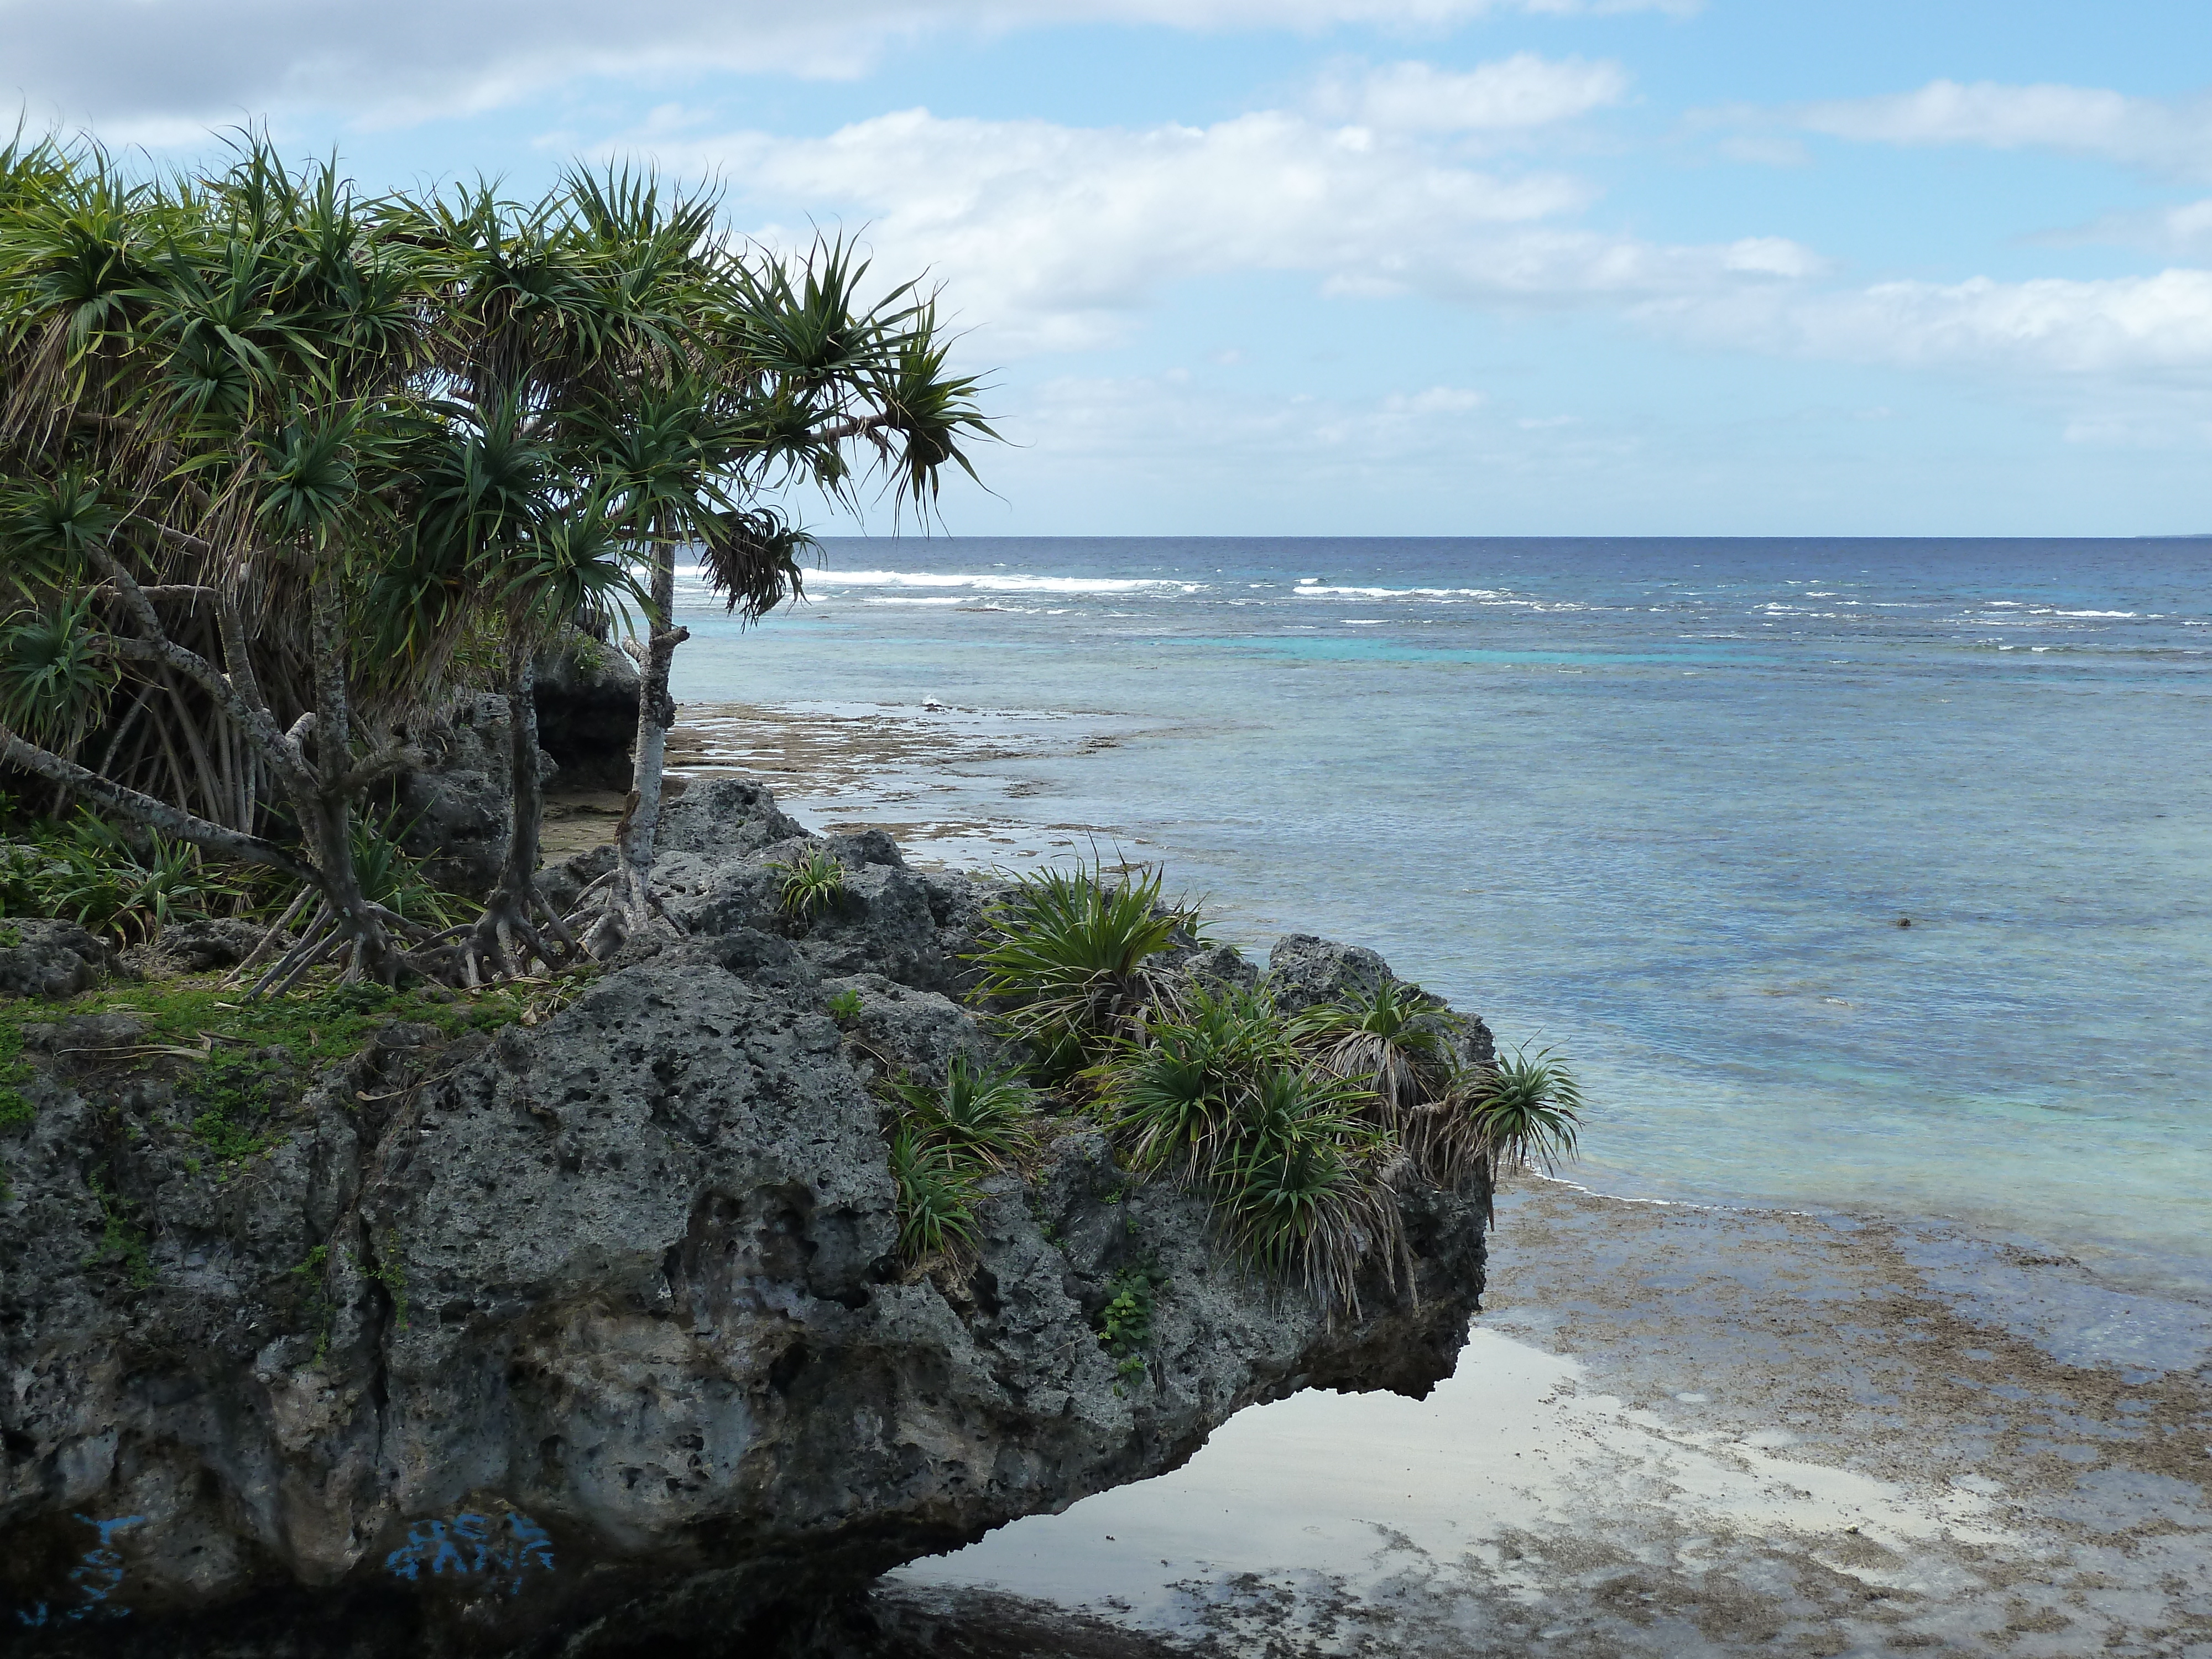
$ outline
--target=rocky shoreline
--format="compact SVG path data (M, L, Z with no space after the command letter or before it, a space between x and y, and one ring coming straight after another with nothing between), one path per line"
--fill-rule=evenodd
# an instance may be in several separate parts
M995 1179L973 1261L916 1275L894 1260L894 1198L869 1077L886 1067L927 1071L994 1041L957 998L989 886L958 875L912 871L882 834L810 839L757 785L726 778L699 784L668 813L660 872L677 935L637 939L580 994L492 1033L452 1037L402 1021L307 1089L280 1135L227 1181L184 1155L176 1077L123 1012L34 1028L21 1091L35 1112L6 1133L10 1193L0 1210L0 1347L7 1365L0 1610L30 1650L66 1655L617 1655L830 1634L854 1591L888 1568L1181 1464L1238 1410L1309 1389L1388 1389L1418 1397L1451 1371L1483 1285L1486 1186L1407 1195L1413 1290L1367 1284L1356 1317L1266 1284L1224 1255L1196 1195L1122 1172L1097 1131L1071 1127L1029 1174ZM1283 995L1316 1000L1385 969L1371 952L1293 938L1273 963ZM842 864L848 901L804 930L781 915L772 864L801 845ZM1140 1364L1108 1353L1097 1325L1120 1272L1141 1261L1158 1291ZM1250 977L1235 951L1190 945L1176 963L1193 979ZM558 873L579 887L599 873L588 854Z

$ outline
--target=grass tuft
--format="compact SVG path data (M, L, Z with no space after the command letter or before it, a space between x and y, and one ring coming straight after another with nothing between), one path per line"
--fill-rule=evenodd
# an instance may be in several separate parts
M811 924L817 915L834 908L843 898L847 890L846 873L841 862L825 848L814 848L789 861L770 863L769 867L780 876L779 902L786 916L803 926Z

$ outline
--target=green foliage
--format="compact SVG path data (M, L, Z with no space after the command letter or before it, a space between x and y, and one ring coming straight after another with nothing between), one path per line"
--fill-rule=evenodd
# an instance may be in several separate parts
M1091 1073L1105 1121L1133 1169L1200 1179L1228 1153L1243 1101L1263 1078L1299 1060L1291 1036L1266 994L1230 986L1214 991L1200 987L1184 998L1180 1018L1160 1019L1136 1036L1123 1037Z
M1020 1164L1037 1146L1038 1097L1014 1073L995 1071L962 1055L951 1060L943 1085L927 1085L902 1077L882 1085L890 1109L886 1127L891 1169L897 1188L900 1258L912 1269L939 1258L957 1259L974 1248L981 1182L990 1174Z
M0 1023L0 1133L26 1126L35 1121L36 1109L21 1088L32 1076L31 1067L21 1059L24 1036L19 1027Z
M773 862L768 866L780 877L779 902L785 915L802 925L810 924L817 915L835 907L843 898L848 886L843 865L825 848L815 848L788 861Z
M1531 1054L1522 1049L1488 1069L1471 1073L1455 1091L1451 1103L1470 1137L1502 1171L1538 1167L1551 1170L1576 1153L1584 1097L1565 1062L1547 1048Z
M1379 979L1340 1000L1315 1006L1296 1015L1291 1028L1299 1041L1316 1050L1323 1066L1335 1077L1365 1080L1376 1099L1394 1121L1445 1090L1455 1065L1449 1042L1465 1023L1412 983Z
M1402 1224L1395 1193L1382 1175L1396 1143L1364 1109L1374 1098L1366 1090L1316 1072L1283 1069L1267 1073L1241 1104L1232 1145L1210 1171L1210 1183L1224 1232L1245 1257L1279 1278L1294 1270L1330 1304L1358 1309L1358 1276L1370 1264L1395 1275L1404 1247Z
M44 608L20 612L0 623L0 723L64 753L74 750L84 733L98 724L120 674L95 617L93 595L85 592L59 597Z
M935 312L911 283L884 283L841 239L775 252L726 232L714 190L682 191L626 168L573 168L540 200L510 201L491 183L374 197L356 191L333 160L291 167L261 132L243 133L217 167L153 170L84 141L0 143L0 722L68 749L112 690L155 691L124 717L123 732L161 739L108 747L133 784L240 829L283 814L283 800L246 799L240 750L305 824L307 800L357 797L384 773L381 744L499 641L512 668L533 642L566 623L650 606L642 571L665 579L680 549L696 552L711 585L750 621L797 592L812 538L778 503L790 485L811 483L846 507L866 477L927 518L943 468L972 469L962 445L991 437L974 380L952 373ZM246 661L155 665L118 573L160 589L158 614L173 624L185 588L244 597ZM216 670L251 702L257 681L286 722L305 709L319 721L312 786L279 757L261 722L231 720ZM173 643L205 652L204 608ZM343 714L352 755L320 752ZM801 902L801 921L835 893L817 889Z
M952 1155L957 1162L996 1170L1022 1160L1035 1150L1037 1097L1015 1071L994 1071L963 1054L953 1057L942 1088L917 1084L902 1078L890 1084L902 1122Z
M135 841L88 811L82 811L66 830L47 836L39 845L45 860L40 884L46 914L70 920L124 945L150 939L185 915L205 914L210 895L197 848L149 831Z
M543 1017L544 988L501 987L460 998L438 986L397 992L370 985L319 986L272 999L247 1000L216 975L187 975L95 990L60 1003L30 1000L0 1000L0 1130L32 1121L33 1109L20 1086L32 1073L23 1053L25 1027L76 1015L125 1013L139 1022L141 1031L102 1066L128 1074L161 1066L174 1071L190 1145L204 1155L220 1181L294 1132L292 1111L318 1074L356 1053L384 1025L400 1021L426 1024L449 1038Z
M120 1196L110 1193L96 1175L87 1182L102 1215L103 1229L100 1243L85 1261L88 1267L113 1262L123 1266L127 1281L133 1290L143 1290L153 1285L155 1275L145 1237L130 1217L133 1206Z
M1403 1238L1395 1196L1382 1175L1398 1146L1365 1079L1340 1078L1307 1061L1295 1024L1280 1017L1267 993L1230 987L1190 992L1176 1018L1164 1018L1117 1043L1109 1057L1089 1072L1109 1130L1131 1169L1180 1178L1208 1194L1223 1235L1249 1262L1277 1279L1298 1276L1331 1304L1355 1305L1358 1277L1371 1264L1394 1273Z
M1143 1375L1148 1367L1144 1355L1152 1341L1152 1323L1158 1291L1165 1284L1164 1275L1150 1258L1120 1267L1109 1281L1109 1298L1093 1323L1102 1346L1117 1360L1116 1375L1126 1381Z
M304 1281L305 1313L308 1327L317 1334L310 1364L319 1368L325 1362L335 1322L336 1305L328 1292L327 1269L331 1252L327 1243L313 1246L302 1261L289 1271L287 1275Z
M1147 972L1146 963L1195 921L1194 913L1163 903L1159 872L1133 872L1110 884L1102 866L1028 873L992 911L983 948L969 957L982 969L975 999L1000 1005L1008 1027L1036 1048L1047 1076L1057 1080L1097 1061L1112 1045L1142 1024L1153 1004L1168 997L1167 990Z
M839 992L829 999L827 1006L831 1017L842 1026L848 1025L858 1020L863 1012L864 1001L858 991L849 988Z
M933 1142L913 1126L900 1125L891 1132L889 1152L890 1165L896 1186L898 1224L897 1254L910 1267L971 1248L975 1239L976 1211L981 1197L977 1184L982 1170L972 1158L963 1158L955 1149Z
M365 1265L357 1261L354 1264L366 1277L383 1288L392 1306L395 1328L405 1331L410 1327L408 1285L396 1228L387 1230L386 1255Z
M352 825L353 864L364 896L407 920L439 928L453 926L463 900L438 888L425 873L422 861L407 853L400 843L413 824L401 823L396 807L380 817L363 812L354 818Z

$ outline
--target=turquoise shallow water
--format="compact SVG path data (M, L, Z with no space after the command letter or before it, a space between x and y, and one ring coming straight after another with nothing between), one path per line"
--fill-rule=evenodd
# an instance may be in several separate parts
M747 631L694 607L675 686L683 699L918 704L1124 716L1145 734L1112 750L1024 763L1049 820L1109 825L1166 860L1171 884L1207 893L1224 933L1261 942L1292 927L1364 941L1513 1040L1558 1044L1577 1061L1595 1103L1583 1178L1609 1191L1936 1215L2051 1242L2125 1282L2212 1290L2205 1194L2212 1182L2212 792L2204 732L2212 680L2212 544L2185 542L1042 540L837 541L803 605Z

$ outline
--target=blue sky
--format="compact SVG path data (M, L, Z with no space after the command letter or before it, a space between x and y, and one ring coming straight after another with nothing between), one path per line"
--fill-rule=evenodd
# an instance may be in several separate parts
M932 273L1009 443L979 457L991 491L948 489L944 528L954 534L2139 534L2212 529L2212 6L1796 0L452 0L306 5L267 0L0 0L0 79L40 125L81 128L165 159L208 151L210 130L257 118L302 155L337 149L369 186L487 173L534 191L572 156L629 155L723 181L730 227L781 246L823 224L863 232L885 275Z

